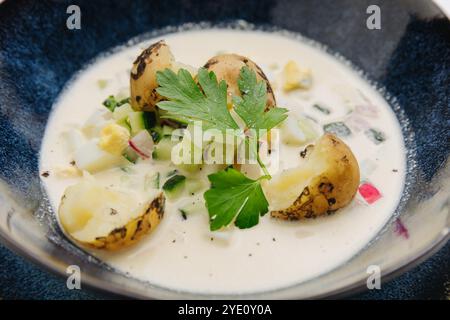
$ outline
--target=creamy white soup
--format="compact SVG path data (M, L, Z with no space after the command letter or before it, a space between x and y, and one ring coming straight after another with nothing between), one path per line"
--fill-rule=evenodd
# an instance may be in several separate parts
M206 182L193 193L185 192L181 197L166 200L164 217L156 229L133 246L114 252L85 248L92 254L119 271L128 273L132 277L169 289L199 293L225 294L259 292L294 285L319 276L343 264L363 249L379 232L394 212L403 190L405 171L405 151L400 125L389 105L378 92L347 64L311 44L272 33L212 29L168 34L121 50L98 60L84 70L69 84L56 103L47 125L40 156L40 169L44 176L42 180L56 214L65 189L84 178L74 167L74 149L90 140L86 135L86 123L91 117L92 131L101 124L101 113L106 111L102 103L109 95L129 96L129 79L132 63L142 50L160 39L165 39L177 60L199 68L211 57L221 52L234 53L249 57L262 68L272 85L278 106L289 109L289 117L307 119L318 138L324 131L334 132L350 147L359 163L361 180L357 194L350 204L333 214L317 218L294 221L277 220L268 214L260 218L260 223L250 229L239 229L232 224L218 231L210 231L208 213L204 205L203 193L208 187L206 176L215 170L214 166L205 166L198 175ZM146 159L126 168L114 168L91 174L102 185L126 189L135 194L137 201L159 192L158 188L145 188L146 177L158 173L162 183L176 167L168 162ZM310 87L285 91L283 73L290 61L309 73ZM287 144L282 135L279 151L280 169L292 168L299 163L299 155L306 145ZM281 135L287 134L280 128Z

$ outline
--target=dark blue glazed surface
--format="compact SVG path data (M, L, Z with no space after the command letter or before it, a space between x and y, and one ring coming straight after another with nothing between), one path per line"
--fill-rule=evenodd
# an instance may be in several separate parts
M427 1L376 1L382 12L382 30L368 30L365 26L367 16L366 7L374 1L331 0L279 1L258 0L252 1L232 0L196 1L92 1L29 1L15 0L0 4L0 132L0 177L18 189L30 202L37 201L39 196L38 153L47 118L52 104L68 80L88 61L105 51L125 42L134 36L170 25L204 21L216 23L242 19L257 25L272 25L302 34L326 45L352 62L374 80L382 85L396 98L409 119L417 148L417 162L425 180L429 180L449 156L450 60L450 22L439 15L438 9ZM0 256L7 275L16 272L17 262L20 272L37 272L2 249ZM69 4L79 4L82 13L81 30L67 30L66 25L66 9ZM56 283L54 279L44 274L35 276L39 282ZM15 285L12 281L10 293L2 292L1 297L15 297ZM449 262L448 246L439 253ZM1 283L8 280L2 272Z

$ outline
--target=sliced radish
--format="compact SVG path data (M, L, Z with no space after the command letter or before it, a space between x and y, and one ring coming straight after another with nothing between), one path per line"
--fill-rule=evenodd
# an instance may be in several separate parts
M130 140L129 141L129 145L141 158L146 159L150 158L152 153L153 145L154 145L153 140L151 136L147 130L142 130Z
M368 204L371 204L375 202L381 198L382 196L378 189L370 183L369 182L365 182L359 186L359 192L364 199Z

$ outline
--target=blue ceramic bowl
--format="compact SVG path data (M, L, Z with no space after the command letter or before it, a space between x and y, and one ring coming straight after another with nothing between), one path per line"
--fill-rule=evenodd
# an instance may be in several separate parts
M276 28L289 30L321 43L348 59L365 73L369 79L385 89L386 95L398 116L408 118L404 131L408 154L408 178L406 190L395 216L380 235L361 253L343 266L319 278L283 289L244 296L244 298L302 298L343 295L365 286L367 265L379 264L385 278L402 272L430 255L448 240L449 150L450 64L450 22L433 2L423 0L375 1L381 10L381 30L369 30L366 26L367 8L374 0L272 1L266 0L244 1L240 0L126 1L23 1L18 0L1 3L0 9L0 237L4 243L19 253L64 276L66 267L75 264L82 268L84 284L119 294L137 297L172 298L205 298L185 292L176 292L132 279L109 268L72 245L59 231L40 185L38 155L47 120L53 103L69 79L82 67L97 56L132 39L136 41L149 34L167 31L166 27L200 22L234 28L242 28L241 19L259 28ZM66 28L67 6L77 4L82 12L80 31ZM399 219L409 228L409 240L394 235ZM237 296L207 296L206 298L233 298Z

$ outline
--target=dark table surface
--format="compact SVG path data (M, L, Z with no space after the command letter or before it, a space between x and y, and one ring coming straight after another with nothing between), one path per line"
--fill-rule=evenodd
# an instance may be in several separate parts
M8 249L0 245L0 299L107 299L112 297L106 294L83 289L79 290L68 290L64 279L43 270L15 254ZM373 290L351 297L355 299L441 299L450 300L450 241L438 252L426 261L403 275L387 283L382 283L381 290Z

